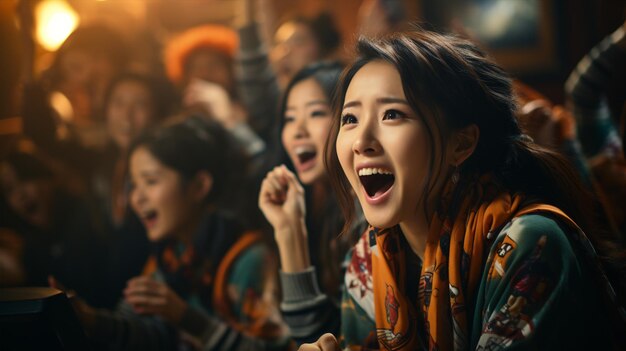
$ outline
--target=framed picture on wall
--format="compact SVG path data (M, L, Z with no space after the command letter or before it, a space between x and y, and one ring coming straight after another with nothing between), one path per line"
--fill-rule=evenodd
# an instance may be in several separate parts
M556 72L559 68L559 55L557 41L557 23L555 23L555 0L449 0L439 1L423 0L422 4L426 21L432 22L437 27L453 27L462 28L472 37L485 47L492 57L508 70L521 74Z

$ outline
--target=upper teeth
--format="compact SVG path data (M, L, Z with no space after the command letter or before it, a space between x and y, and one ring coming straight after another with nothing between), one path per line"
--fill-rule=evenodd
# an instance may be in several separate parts
M294 150L297 155L302 155L300 154L315 152L315 147L311 146L298 146L300 147L296 147Z
M391 175L393 173L389 171L381 168L363 168L358 171L358 175L361 176L365 176L377 174L387 174Z

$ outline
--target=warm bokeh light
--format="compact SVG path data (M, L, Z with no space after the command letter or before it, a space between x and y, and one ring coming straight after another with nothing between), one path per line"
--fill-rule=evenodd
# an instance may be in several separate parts
M77 14L68 3L63 0L45 0L37 5L36 11L37 29L36 34L38 42L47 50L51 51L55 51L72 32L77 27L79 19Z

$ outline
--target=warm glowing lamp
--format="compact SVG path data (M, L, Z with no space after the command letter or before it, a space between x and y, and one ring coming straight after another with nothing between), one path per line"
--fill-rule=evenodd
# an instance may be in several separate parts
M59 47L78 25L79 18L77 14L65 0L44 0L38 4L35 11L37 22L36 36L39 43L48 51L54 51Z

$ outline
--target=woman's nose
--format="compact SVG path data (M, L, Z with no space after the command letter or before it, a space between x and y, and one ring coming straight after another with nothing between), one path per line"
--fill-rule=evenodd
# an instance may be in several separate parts
M356 136L354 140L353 147L353 152L359 155L366 155L370 156L378 154L382 151L382 147L377 138L377 132L375 127L367 123L364 123L359 126L356 131Z
M131 194L130 199L135 208L137 208L143 204L144 203L145 203L146 198L143 190L139 187L134 187L131 192Z
M308 135L307 123L305 118L300 118L295 121L296 125L296 132L294 136L294 138L298 139L307 137L309 134Z

